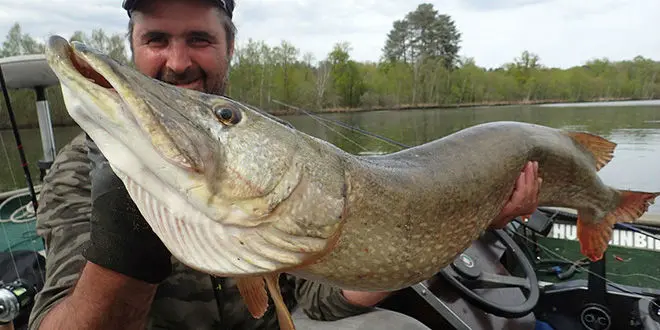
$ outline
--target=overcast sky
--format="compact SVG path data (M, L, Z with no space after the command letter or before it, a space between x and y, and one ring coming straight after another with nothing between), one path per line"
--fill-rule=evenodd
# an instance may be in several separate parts
M567 67L583 64L586 60L598 57L607 57L613 60L630 59L639 54L660 61L659 13L660 0L439 0L431 2L439 12L451 15L462 35L460 55L474 58L479 66L496 67L510 61L524 50L538 53L544 66ZM272 45L277 44L283 39L290 41L303 52L312 52L317 59L324 58L337 41L347 41L352 44L352 58L362 61L379 59L384 42L394 20L403 18L406 13L415 9L420 2L405 0L324 0L238 0L235 15L235 21L239 30L238 43L250 39L263 40ZM63 0L0 0L0 36L3 40L12 24L19 21L26 33L42 40L53 33L69 37L74 30L90 31L101 27L108 32L125 32L127 17L121 7L121 1L101 0L69 1Z

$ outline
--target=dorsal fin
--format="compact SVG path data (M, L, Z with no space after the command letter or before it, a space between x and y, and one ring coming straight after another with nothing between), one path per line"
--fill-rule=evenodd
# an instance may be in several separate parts
M595 161L596 170L599 170L612 160L614 150L617 144L597 135L583 132L567 132L568 136L591 153Z

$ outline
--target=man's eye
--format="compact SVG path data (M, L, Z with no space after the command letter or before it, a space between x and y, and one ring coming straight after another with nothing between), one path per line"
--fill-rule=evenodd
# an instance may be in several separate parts
M196 46L204 46L209 44L211 42L207 39L202 37L193 37L191 38L190 39L190 43Z
M159 45L163 44L167 42L166 38L162 37L152 37L147 40L147 44L154 45Z

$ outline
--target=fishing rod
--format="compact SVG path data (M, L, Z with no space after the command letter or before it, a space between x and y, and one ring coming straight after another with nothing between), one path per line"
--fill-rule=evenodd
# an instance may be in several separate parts
M2 66L0 64L0 87L1 85L10 120L16 144L20 157L21 165L24 171L24 173L28 186L32 201L32 205L36 213L38 205L37 199L34 187L30 173L27 160L24 151L19 132L16 122L13 110L10 101L8 89L5 81L4 74L2 70Z
M660 241L660 235L657 235L646 231L641 229L642 228L635 227L638 225L635 225L627 223L615 223L615 227L621 227L625 229L628 229L632 231L643 235L654 239Z
M339 126L367 135L388 143L396 145L405 149L412 147L407 145L391 139L362 129L358 127L351 126L345 123L340 121L322 117L314 114L310 112L295 106L284 103L277 100L271 100L272 102L297 110L306 114L314 118L333 123Z
M36 292L36 288L28 284L21 278L14 260L14 266L17 276L14 282L10 283L3 283L0 280L0 329L5 330L14 330L14 325L13 321L26 311L23 307L33 303ZM7 108L13 132L20 158L31 197L32 205L36 213L38 204L34 187L19 132L10 100L9 94L1 64L0 66L0 83ZM13 260L13 253L10 245L9 250ZM3 231L7 234L3 226Z

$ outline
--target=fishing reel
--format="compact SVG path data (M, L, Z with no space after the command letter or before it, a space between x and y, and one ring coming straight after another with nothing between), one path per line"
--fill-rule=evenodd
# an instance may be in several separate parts
M19 279L9 283L4 283L0 282L0 327L11 323L21 315L33 302L37 292L36 288L23 280Z

